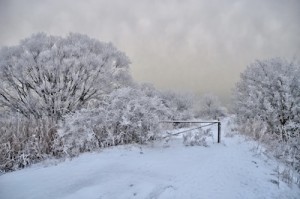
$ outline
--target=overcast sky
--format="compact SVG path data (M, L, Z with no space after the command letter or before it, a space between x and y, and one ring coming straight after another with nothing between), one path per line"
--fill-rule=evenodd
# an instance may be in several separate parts
M133 76L137 81L151 83L161 89L166 89L194 91L200 94L207 92L212 92L218 95L227 103L230 96L231 90L239 78L239 74L245 69L246 65L255 60L273 57L299 58L300 48L300 0L176 0L57 0L0 0L0 46L15 45L22 39L29 36L33 33L42 32L53 35L65 35L71 32L83 33L103 41L110 41L129 56L132 62L131 71Z

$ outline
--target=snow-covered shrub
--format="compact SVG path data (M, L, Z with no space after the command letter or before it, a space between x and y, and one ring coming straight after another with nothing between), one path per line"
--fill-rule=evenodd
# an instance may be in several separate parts
M0 116L0 171L10 171L15 170L40 161L48 157L53 155L52 150L53 142L55 134L56 128L51 120L49 120L46 118L42 118L38 120L30 120L21 115L10 115Z
M300 68L296 63L287 61L282 59L277 58L263 61L257 61L248 66L244 73L241 74L241 79L237 84L234 94L234 110L237 115L236 120L240 126L244 125L249 120L259 120L266 124L268 133L272 133L277 134L281 140L286 141L292 138L300 136Z
M221 106L221 104L217 96L211 93L206 93L200 100L200 105L198 113L199 116L198 117L209 119L218 119L218 118L226 116L226 108Z
M249 65L245 71L241 75L241 79L237 84L234 93L234 111L236 114L236 122L239 128L239 131L256 139L261 141L267 148L269 152L282 161L289 167L300 172L300 149L299 145L300 133L300 66L295 62L289 62L283 59L277 58L267 60L257 61Z
M211 133L211 129L209 129L203 130L202 128L195 131L190 131L187 133L183 135L183 142L185 146L203 146L207 147L208 145L206 140L208 136L212 136Z
M59 156L66 154L70 156L78 155L80 153L86 151L91 151L96 149L100 147L100 143L97 139L95 131L97 131L98 136L100 136L105 139L100 130L102 125L105 123L105 118L104 118L106 114L105 110L98 108L100 109L93 109L91 110L83 109L65 117L64 123L62 128L58 129L57 136L54 143L54 147L55 153ZM105 135L107 133L102 133Z
M232 121L232 118L231 118L227 121L226 125L227 129L225 132L225 137L234 137L232 136L236 135L237 132L236 131L235 125Z
M258 119L254 118L246 120L244 124L238 126L238 130L240 133L248 136L255 140L261 142L266 140L264 139L270 139L270 136L269 138L266 136L267 132L267 125L262 121Z
M195 96L190 93L179 93L168 91L164 92L159 93L161 98L162 98L163 103L172 113L170 118L168 119L173 120L190 120L195 118L195 106ZM174 127L179 128L186 127L190 124L186 124L180 123L178 124L174 124Z
M62 127L59 131L55 147L61 155L66 154L70 156L78 155L80 152L93 150L97 148L130 143L140 143L142 144L154 139L158 136L159 128L159 121L168 117L169 115L169 111L162 102L162 100L156 96L147 96L142 90L130 88L123 88L115 91L108 95L101 107L92 110L86 109L78 111L74 114L67 116Z
M300 138L295 139L291 140L287 143L283 142L279 142L275 139L273 139L269 142L267 146L267 150L271 153L278 159L282 161L288 165L288 167L292 168L298 172L300 175L300 152L299 148L300 144Z

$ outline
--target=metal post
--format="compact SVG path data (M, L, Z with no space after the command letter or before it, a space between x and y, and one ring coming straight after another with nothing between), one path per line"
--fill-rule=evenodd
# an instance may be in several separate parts
M218 143L222 142L221 141L221 123L219 119L218 120Z

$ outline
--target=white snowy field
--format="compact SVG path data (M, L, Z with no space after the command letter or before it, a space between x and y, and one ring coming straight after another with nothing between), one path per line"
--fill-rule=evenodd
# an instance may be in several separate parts
M77 158L46 167L41 164L35 165L29 168L6 174L0 176L0 199L53 199L57 198L66 199L125 199L129 198L144 199L164 198L175 199L219 199L235 199L288 198L300 198L300 189L295 185L291 187L283 182L274 183L277 179L275 170L277 163L253 152L253 143L247 142L239 136L229 137L222 136L222 144L210 141L208 147L193 146L189 147L183 146L181 138L175 138L168 143L168 147L158 142L151 146L142 146L134 145L114 147L102 150L101 152L89 153L84 154ZM222 135L228 130L223 126Z

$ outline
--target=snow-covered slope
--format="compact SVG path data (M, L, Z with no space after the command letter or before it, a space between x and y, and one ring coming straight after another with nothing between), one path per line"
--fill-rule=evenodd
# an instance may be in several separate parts
M240 137L236 136L230 138L222 137L222 144L210 143L208 147L185 147L180 139L171 140L167 148L158 142L152 146L145 146L141 148L136 145L109 148L97 153L88 153L72 160L60 163L55 166L44 167L40 164L33 167L0 176L0 199L6 199L41 199L45 198L80 199L93 199L154 198L187 199L191 198L210 199L230 199L239 198L243 199L272 198L300 198L300 190L296 186L290 187L283 182L276 184L276 174L274 170L277 165L274 161L266 159L251 152L252 145Z

